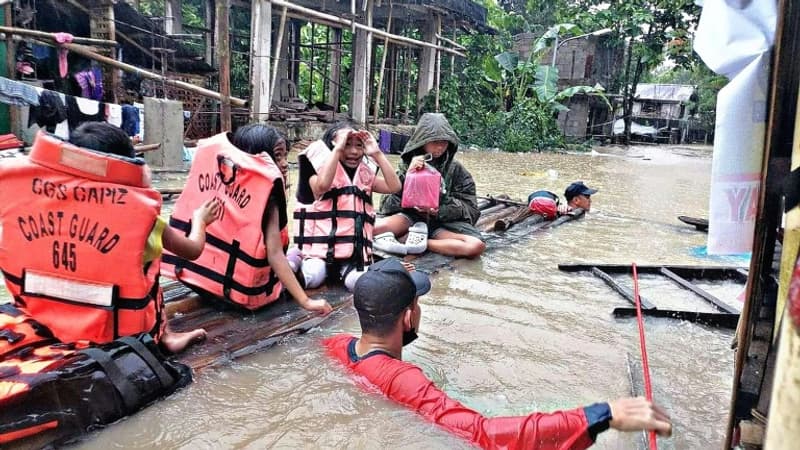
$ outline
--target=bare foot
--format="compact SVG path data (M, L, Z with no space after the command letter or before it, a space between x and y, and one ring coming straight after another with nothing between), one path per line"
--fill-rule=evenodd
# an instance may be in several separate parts
M182 351L192 344L202 342L206 337L206 331L203 329L196 329L192 331L183 333L168 331L166 331L161 341L162 346L171 353L178 353Z

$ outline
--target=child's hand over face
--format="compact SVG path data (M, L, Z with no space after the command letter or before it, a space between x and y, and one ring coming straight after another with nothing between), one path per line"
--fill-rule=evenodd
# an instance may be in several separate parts
M360 130L362 131L357 132L357 137L362 140L365 149L365 153L368 157L372 157L377 154L381 154L382 152L376 140L373 135L369 132L365 130Z
M223 210L222 202L218 198L214 198L207 201L193 212L193 220L199 223L203 223L206 225L210 225L219 218Z

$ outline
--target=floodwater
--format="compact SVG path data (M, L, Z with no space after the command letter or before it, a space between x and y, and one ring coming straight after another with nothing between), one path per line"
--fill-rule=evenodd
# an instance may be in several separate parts
M629 304L592 275L559 272L558 263L590 262L601 263L744 265L743 260L698 258L696 248L705 245L705 235L676 222L677 215L706 216L711 168L710 147L644 147L595 149L602 154L537 154L463 153L458 156L475 177L479 193L507 194L522 199L532 190L547 189L560 193L572 181L580 179L601 191L593 197L593 211L584 219L522 239L513 246L495 250L474 261L460 261L434 276L434 289L421 300L423 316L419 339L404 352L404 358L420 366L449 395L488 415L509 415L576 407L628 395L631 389L625 354L640 357L636 319L613 319L611 309ZM142 448L185 449L220 448L469 448L468 444L433 426L408 411L363 388L324 356L319 341L335 333L358 333L356 311L349 309L336 313L322 327L289 339L271 349L198 374L193 385L129 418L92 435L76 446L82 449ZM691 449L721 448L730 398L733 365L732 332L667 319L646 319L647 341L655 399L669 410L676 425L673 438L659 441L661 448ZM642 276L642 295L661 307L711 311L699 298L658 277ZM639 446L641 435L608 431L599 437L596 449L627 449ZM704 285L733 305L742 288L732 283ZM623 276L617 279L630 287L631 281Z

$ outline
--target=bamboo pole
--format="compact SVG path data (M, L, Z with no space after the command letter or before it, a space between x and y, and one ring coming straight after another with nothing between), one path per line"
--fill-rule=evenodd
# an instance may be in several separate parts
M22 36L26 36L46 39L50 39L55 42L56 40L54 33L45 32L14 27L4 26L0 26L0 32ZM78 44L101 46L116 46L117 42L112 40L78 37L73 37L72 42Z
M274 52L272 79L271 80L272 85L270 89L270 93L269 97L272 104L275 100L275 93L277 77L283 42L283 38L285 33L285 28L287 16L288 8L284 7L283 8L277 37L276 48ZM271 108L271 104L267 106L267 115Z
M98 54L84 46L73 44L61 44L61 46L80 55L118 69L139 75L144 78L157 80L167 85L186 90L215 100L222 101L223 97L219 92L215 92L192 84L176 80L173 80L126 63L120 62L102 55ZM230 104L239 107L246 107L248 104L246 100L230 97ZM46 45L57 46L56 44L41 42Z
M436 35L437 39L438 39L449 44L455 48L462 51L467 51L467 48L459 44L453 40L447 38L437 33Z
M222 98L220 108L221 115L220 120L221 131L232 131L231 103L230 68L230 34L229 11L230 7L229 0L216 0L216 25L218 32L219 40L217 43L217 56L219 75L219 87Z
M462 57L466 57L465 53L432 43L426 42L389 33L373 27L350 20L323 13L282 0L271 0L274 5L281 6L298 12L304 15L308 18L323 20L345 26L364 30L375 35L388 38L395 43L420 47L427 47L436 49Z
M389 48L389 38L385 37L379 78L374 106L373 123L377 124L379 115L382 90L385 72L387 56ZM390 1L389 12L386 28L387 33L391 32L392 17L393 11L393 2Z
M158 58L153 53L136 42L136 41L125 34L118 31L114 34L123 40L124 40L134 47L141 51L152 59L154 60ZM92 17L91 11L76 0L67 0L72 6L80 10L91 17Z

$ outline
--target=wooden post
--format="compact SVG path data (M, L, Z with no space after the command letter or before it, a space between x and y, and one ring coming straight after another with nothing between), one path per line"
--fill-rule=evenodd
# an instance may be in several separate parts
M316 38L315 34L316 26L314 22L310 22L311 34L311 46L310 50L309 73L309 87L308 104L314 104L313 85L314 85L315 57Z
M781 450L795 448L800 434L800 339L797 308L800 298L791 299L792 278L797 269L796 263L800 244L800 206L794 206L787 212L783 242L777 310L780 323L779 347L771 392L763 393L771 396L765 448ZM773 74L773 99L784 106L787 115L793 113L788 105L792 94L784 91L792 89L797 101L794 105L794 128L790 167L792 171L800 170L800 97L798 83L797 65L793 60L800 49L800 40L795 31L800 19L800 6L795 2L784 0L779 2L779 20L776 37L776 49L773 56L777 70ZM784 118L771 118L771 128L788 134L789 123ZM787 148L785 136L778 136L769 140L785 152ZM782 192L775 195L779 200ZM768 166L767 158L764 164Z
M116 41L116 33L114 9L112 1L108 0L104 0L94 3L90 10L90 30L91 38ZM108 70L103 73L105 92L104 97L113 103L117 103L117 92L120 87L119 71L115 70ZM98 50L103 55L116 60L115 48L103 48Z
M220 93L223 98L220 107L220 126L222 132L228 131L232 131L232 125L230 96L231 92L230 87L230 49L229 18L230 0L216 0L216 27L218 39L217 44L217 56L219 67L219 83Z
M205 41L206 45L205 52L205 62L213 67L214 65L214 51L216 40L216 32L209 31L205 33ZM214 30L215 19L214 0L204 0L205 20L205 27L209 30Z
M406 86L405 107L403 119L405 121L409 121L410 106L411 84L411 58L410 58L412 50L410 49L406 49L404 60L405 66Z
M6 71L3 75L10 79L16 79L15 57L16 53L16 45L13 37L8 35L4 45L6 50L5 59ZM2 109L8 112L8 130L1 130L4 132L17 132L19 123L18 108L3 105ZM3 20L5 26L13 27L13 4L9 3L3 6Z
M292 38L291 42L292 48L292 57L290 61L291 72L291 76L289 77L296 85L299 84L299 77L301 54L301 36L302 22L298 20L291 20L291 30ZM300 87L298 85L298 96Z
M327 99L327 91L329 83L328 81L330 78L330 56L331 52L330 41L330 27L326 26L325 45L325 59L323 75L322 86L323 88L321 101L324 103Z
M431 47L423 47L420 60L418 86L417 87L417 112L419 112L422 106L423 99L434 87L435 82L436 60L436 56L435 49ZM424 41L434 44L438 43L437 34L441 34L441 16L435 14L433 18L425 23L422 31Z
M342 44L343 34L341 28L333 28L333 40L334 44L331 48L330 75L330 85L327 99L328 103L334 106L334 111L339 112L340 108L341 65L342 57Z
M272 6L270 0L252 0L251 21L251 59L252 119L262 122L268 121L271 102L270 93L270 66L272 47Z
M382 58L378 84L376 89L374 111L373 123L377 123L380 113L381 97L383 84L385 73L387 57L389 52L389 39L387 36L384 40ZM390 3L389 13L387 21L386 30L387 33L391 33L393 7L393 3ZM388 111L388 103L387 105L387 113Z
M367 99L369 92L368 80L370 68L371 44L372 33L366 30L360 28L356 30L353 60L353 70L354 74L353 83L351 91L351 109L352 119L359 124L365 124L367 120ZM372 17L373 5L371 0L367 8L367 26L372 27Z
M276 96L275 90L278 77L278 69L284 65L281 62L281 58L283 54L285 28L287 17L287 8L284 6L281 16L277 37L277 41L275 49L275 59L273 65L273 69L271 81L271 87L269 91L269 102L267 105L267 109L269 110Z
M183 29L182 24L182 12L181 7L182 0L166 0L165 5L165 31L167 35L176 34L181 34Z
M387 85L387 95L385 117L392 118L394 110L395 102L397 78L397 47L393 45L390 48L390 52L387 69L389 73L389 77Z

